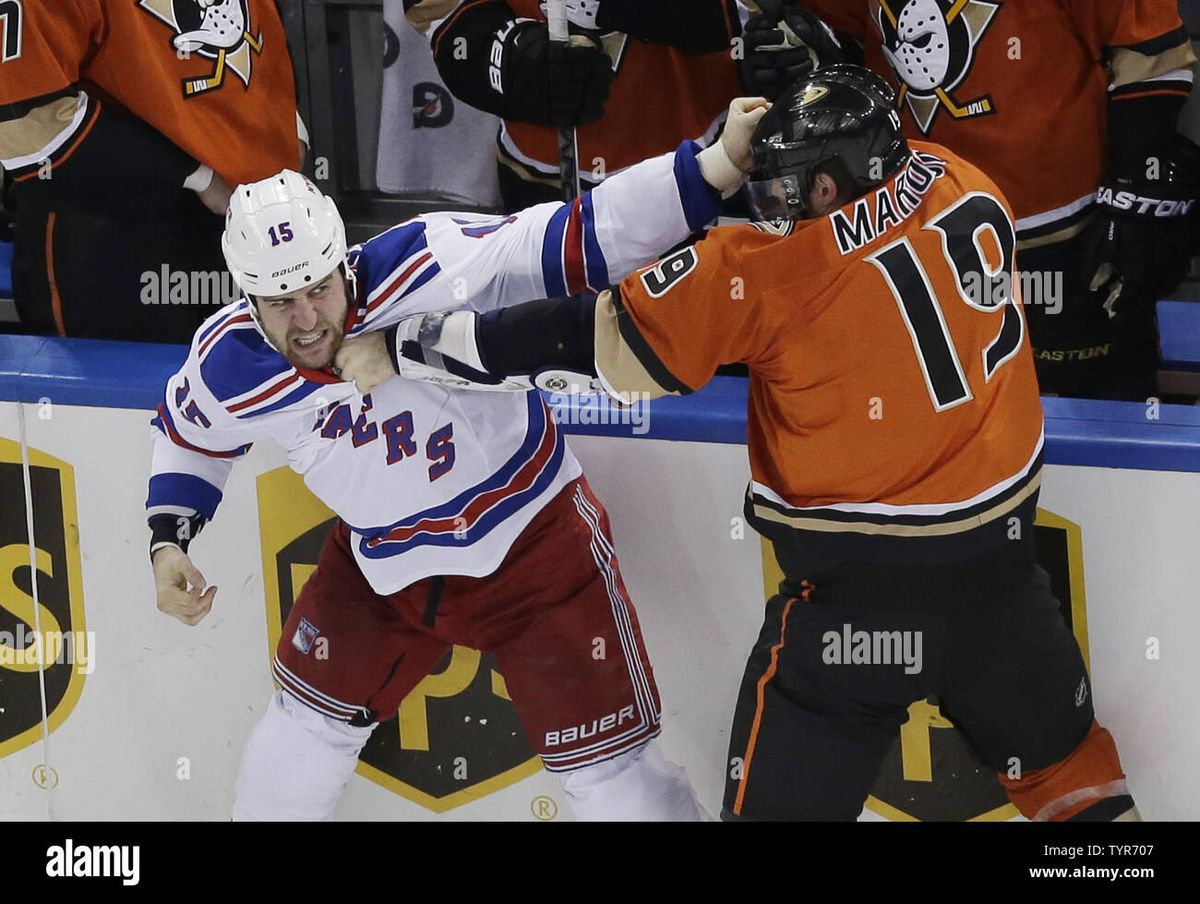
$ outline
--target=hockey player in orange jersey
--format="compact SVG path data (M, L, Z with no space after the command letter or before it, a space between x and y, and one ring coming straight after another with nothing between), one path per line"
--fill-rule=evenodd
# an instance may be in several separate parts
M1094 719L1088 674L1035 555L1033 523L1041 477L1042 415L1014 263L1015 231L1011 209L994 181L938 144L904 140L889 85L862 67L834 66L818 71L785 93L756 128L750 194L762 222L712 230L706 239L636 273L599 298L544 301L433 323L423 314L402 325L395 353L398 372L420 378L429 366L452 360L456 378L486 383L594 378L609 393L685 394L699 388L726 362L745 362L750 372L748 439L752 479L745 505L750 522L772 542L785 577L748 661L733 724L724 811L728 818L850 820L858 816L910 703L934 694L1026 817L1044 820L1137 818L1112 738ZM843 664L828 647L847 630L898 639L923 655Z
M1158 356L1154 303L1172 291L1186 273L1200 234L1200 147L1175 133L1178 116L1191 90L1196 58L1174 0L785 0L822 16L832 25L865 42L866 65L895 85L904 132L909 138L935 141L971 161L993 178L1015 208L1019 269L1032 275L1039 292L1026 299L1035 360L1043 391L1064 395L1141 400L1155 393Z
M52 3L0 3L0 162L13 182L17 208L14 292L23 327L32 332L92 338L185 342L219 304L237 299L231 280L222 288L219 240L230 187L300 165L303 126L298 121L292 66L280 13L272 0L58 0Z

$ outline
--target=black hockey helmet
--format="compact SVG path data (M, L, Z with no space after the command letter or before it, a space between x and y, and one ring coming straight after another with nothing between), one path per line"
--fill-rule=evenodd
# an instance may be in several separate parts
M750 203L760 220L809 218L808 201L816 168L836 158L853 184L845 187L858 196L892 177L909 157L910 152L895 107L895 93L886 81L866 68L850 64L834 64L814 72L793 84L760 120L750 141L755 166L747 186Z

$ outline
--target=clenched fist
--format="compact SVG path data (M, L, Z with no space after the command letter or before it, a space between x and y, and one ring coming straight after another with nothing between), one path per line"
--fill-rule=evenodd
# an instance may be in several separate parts
M334 356L334 369L346 381L355 383L360 393L365 394L397 374L387 349L384 332L376 331L345 339L341 344Z
M759 121L772 105L765 97L738 97L731 102L725 126L720 140L732 163L743 172L748 172L752 166L751 138Z
M727 119L720 140L701 151L696 157L702 177L711 186L720 191L723 197L728 198L740 188L753 164L751 140L758 122L770 107L770 102L761 97L734 98L730 105Z

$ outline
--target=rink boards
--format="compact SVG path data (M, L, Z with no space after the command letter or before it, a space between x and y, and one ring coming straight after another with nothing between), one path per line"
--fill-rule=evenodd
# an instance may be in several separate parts
M150 457L150 408L184 352L174 347L0 336L0 819L228 819L240 746L273 690L269 665L280 622L310 572L330 515L307 494L275 446L261 442L235 467L216 518L192 548L193 560L218 591L213 615L193 629L156 612L143 510ZM1200 410L1170 406L1047 400L1047 461L1038 531L1047 567L1090 665L1098 717L1113 731L1143 815L1151 819L1200 819L1200 719L1198 713L1200 610ZM687 769L705 806L717 812L726 766L728 727L746 653L755 636L773 568L755 534L741 522L746 480L744 383L720 378L694 397L656 401L631 419L588 404L556 408L593 488L610 511L622 572L638 611L664 705L662 747ZM557 783L532 757L491 657L460 647L374 736L337 814L344 819L569 819ZM913 708L863 818L1005 819L1012 816L994 778L974 764L954 729L927 703ZM26 535L31 514L37 543L37 607ZM41 668L28 644L39 626L48 660Z

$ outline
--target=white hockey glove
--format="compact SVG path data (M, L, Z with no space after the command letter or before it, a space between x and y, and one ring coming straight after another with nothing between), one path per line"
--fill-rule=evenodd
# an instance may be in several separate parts
M547 368L529 376L517 375L498 377L488 372L478 346L476 330L478 315L470 311L425 313L406 318L384 333L398 375L408 379L438 384L445 388L490 391L526 391L535 388L558 394L585 394L605 391L599 379L589 374L562 368Z
M388 349L398 374L407 379L438 384L446 388L494 391L526 391L533 388L532 381L519 377L504 379L495 377L488 373L481 359L476 339L476 313L469 311L431 312L406 318L385 332Z

